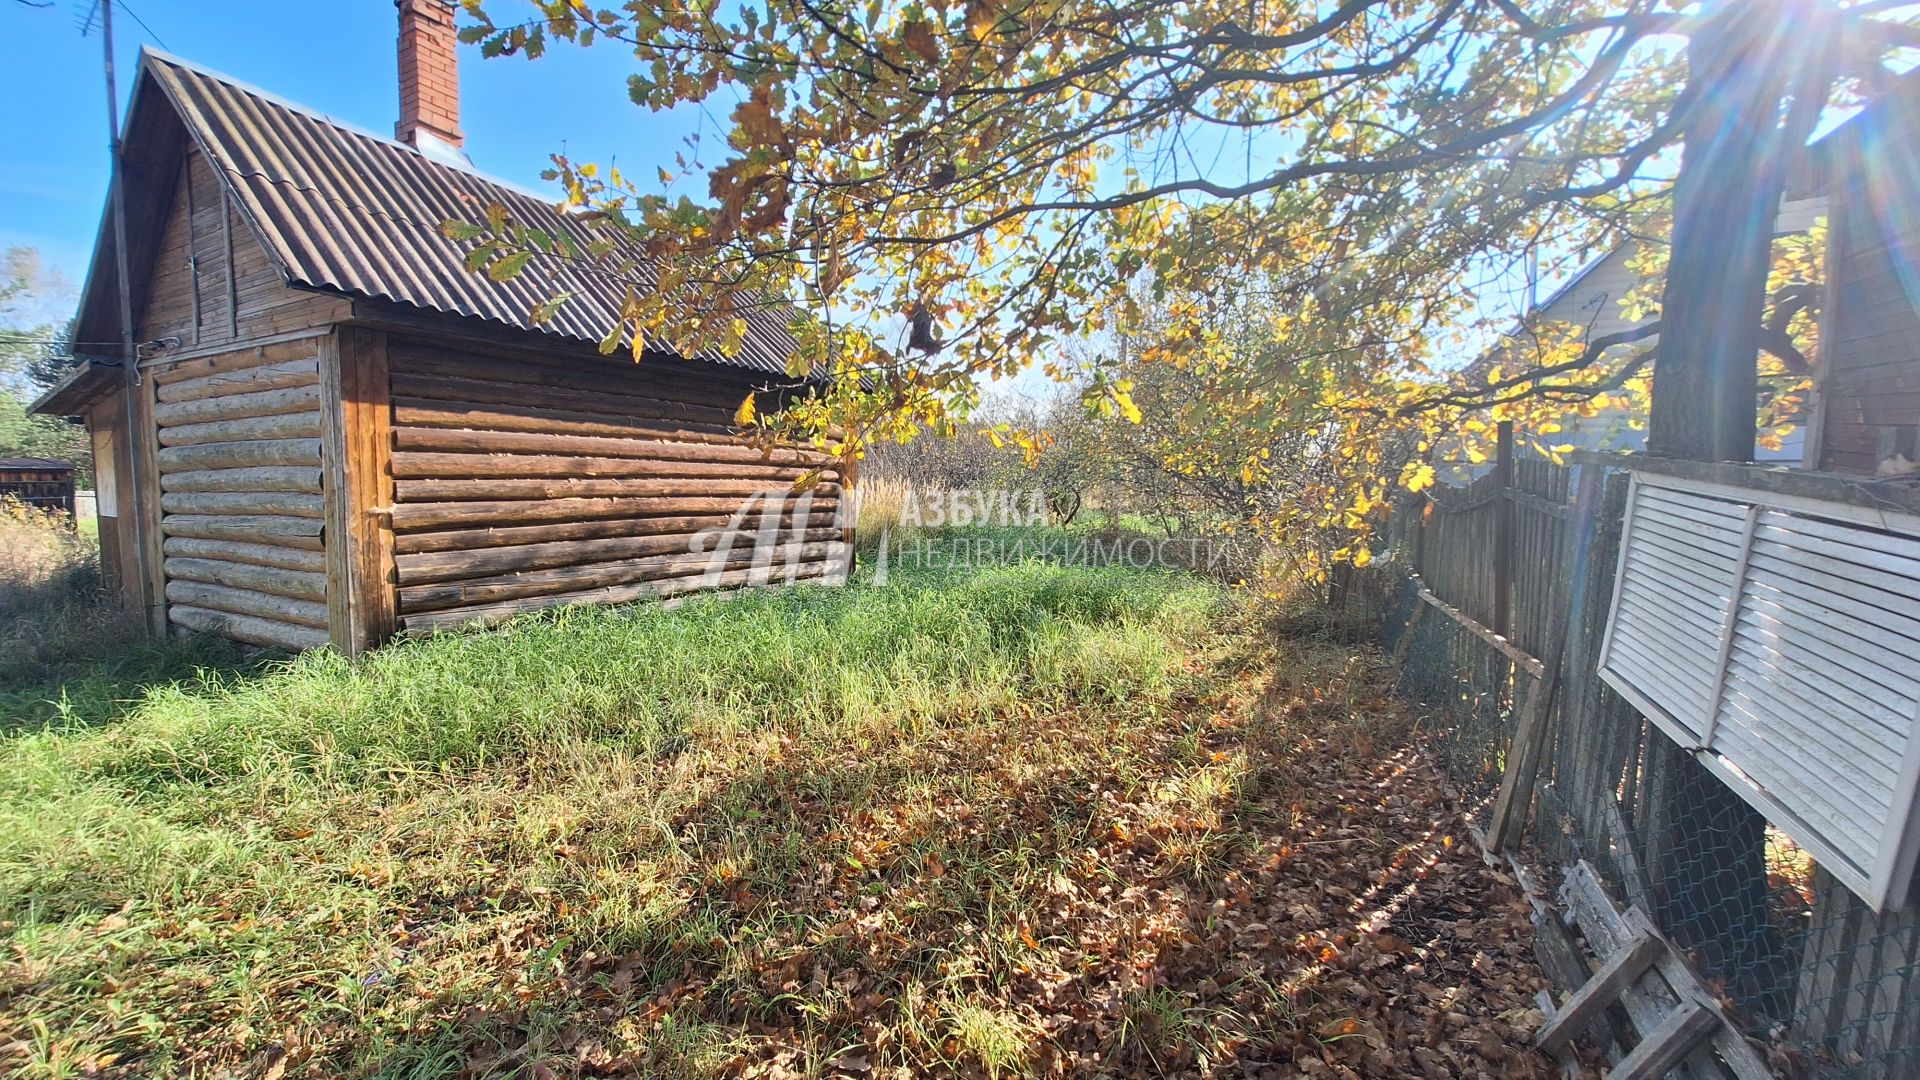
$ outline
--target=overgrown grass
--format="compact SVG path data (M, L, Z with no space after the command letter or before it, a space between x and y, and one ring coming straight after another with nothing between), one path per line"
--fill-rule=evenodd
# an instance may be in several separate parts
M202 672L238 669L247 662L241 651L212 638L150 643L139 620L107 586L100 567L97 529L77 531L63 514L32 509L12 500L0 500L0 732L49 724L94 724L116 719L147 687L198 678Z
M1224 599L1213 587L1172 574L1019 567L837 590L814 588L560 615L396 645L355 666L328 652L306 655L249 680L218 676L154 688L114 726L57 725L0 743L0 910L11 947L0 985L3 1068L27 1075L74 1075L100 1066L166 1073L240 1064L257 1055L324 1056L347 1071L436 1076L466 1067L478 1051L458 1025L474 1009L524 1014L586 957L622 957L628 994L665 986L691 963L759 996L755 959L794 945L820 917L742 898L885 888L871 868L946 859L969 883L949 901L1002 920L981 897L1018 895L1017 878L1054 868L1021 865L1023 822L981 824L1010 843L972 860L933 830L943 806L991 807L974 755L1016 753L1055 763L1036 715L1115 708L1133 732L1196 685L1189 649L1210 638ZM996 1070L1017 1061L1021 1026L982 1014L951 979L943 979L929 1046L952 1045ZM667 1063L732 1057L739 1032L666 1017L640 1041ZM899 819L879 848L856 819L882 806ZM514 1053L538 1053L538 1031Z
M26 1076L592 1076L1235 1075L1298 1059L1365 1075L1549 1075L1551 1063L1514 1054L1537 981L1513 932L1527 913L1451 841L1452 811L1409 751L1407 715L1380 697L1377 659L1326 642L1276 640L1221 588L1178 572L1028 566L945 572L896 568L887 587L802 588L616 609L581 609L391 646L353 665L328 652L149 687L113 724L68 717L0 740L0 1074Z

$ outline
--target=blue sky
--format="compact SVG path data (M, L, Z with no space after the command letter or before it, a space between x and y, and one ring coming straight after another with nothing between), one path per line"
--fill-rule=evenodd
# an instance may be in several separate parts
M45 10L0 0L0 39L9 42L8 61L0 70L0 246L25 245L40 249L48 263L77 282L83 277L105 200L107 177L105 101L100 38L82 38L77 28L90 0L56 0ZM150 44L374 132L390 135L397 114L396 15L392 0L128 0L115 12L123 98L129 92L139 48ZM630 104L625 93L632 57L618 46L585 50L557 46L536 64L515 58L483 61L475 48L462 48L463 122L469 154L485 173L538 188L549 154L562 148L582 160L616 160L639 175L651 175L650 163L667 164L704 119L695 108L657 116Z

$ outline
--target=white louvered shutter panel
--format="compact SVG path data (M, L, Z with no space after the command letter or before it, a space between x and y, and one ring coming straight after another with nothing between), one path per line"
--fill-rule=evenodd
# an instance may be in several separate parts
M1920 843L1917 800L1920 768L1920 518L1699 483L1638 477L1630 499L1614 608L1603 653L1602 675L1678 741L1706 751L1703 760L1848 886L1877 907L1905 901Z
M1718 660L1724 612L1735 588L1749 505L1637 481L1630 495L1614 609L1602 651L1602 674L1683 746L1702 746Z

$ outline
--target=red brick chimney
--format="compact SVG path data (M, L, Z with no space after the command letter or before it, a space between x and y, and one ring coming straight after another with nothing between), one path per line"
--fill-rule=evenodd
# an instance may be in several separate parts
M454 0L396 0L399 13L399 62L401 109L396 138L423 150L431 150L434 141L457 151L465 141L459 125L458 44Z

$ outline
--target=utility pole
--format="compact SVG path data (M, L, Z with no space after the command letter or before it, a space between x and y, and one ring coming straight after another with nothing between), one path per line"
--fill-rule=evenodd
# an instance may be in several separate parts
M156 625L155 613L163 601L154 594L145 568L152 524L148 521L153 495L143 490L139 440L152 434L139 428L145 412L137 406L144 389L140 375L132 301L125 201L124 165L119 115L113 15L114 0L96 0L101 21L110 157L109 210L112 224L120 329L120 356L123 367L125 420L129 433L129 451L124 464L127 474L126 490L132 504L135 548L143 555L136 563L142 567L140 582L122 582L122 588L138 588L150 628Z

